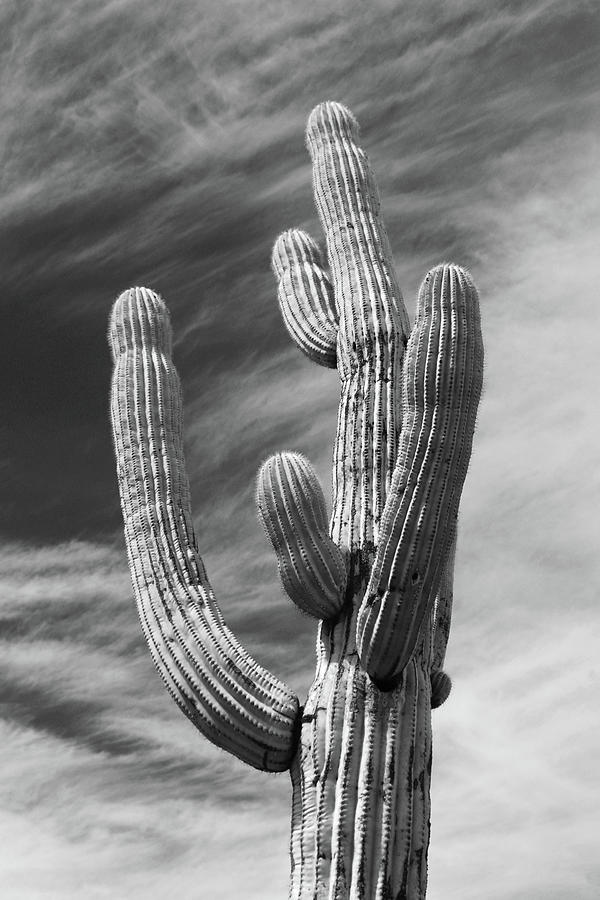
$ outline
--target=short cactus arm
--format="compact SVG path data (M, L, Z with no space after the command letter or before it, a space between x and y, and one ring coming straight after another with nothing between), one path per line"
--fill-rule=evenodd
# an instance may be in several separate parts
M427 275L419 293L416 323L408 345L403 376L403 397L404 417L399 453L383 515L379 542L369 584L360 610L357 626L359 654L368 674L381 686L393 686L413 653L424 618L430 613L455 531L459 501L468 466L483 374L483 352L477 291L468 273L454 265L439 265Z
M182 440L182 407L179 380L171 358L171 335L167 309L158 295L142 287L123 292L113 307L109 334L114 360L111 401L111 414L129 563L142 626L158 671L176 702L198 729L214 743L256 768L274 771L288 769L295 750L299 706L296 696L281 682L261 667L244 650L223 621L198 552L192 524L189 487L185 471Z
M445 563L434 603L433 622L433 642L431 664L431 681L432 695L431 700L432 708L436 708L443 704L450 694L452 686L451 679L443 669L450 630L453 600L453 588L456 539L456 534L453 540Z
M337 316L331 283L325 270L318 246L309 235L299 229L292 229L281 235L276 242L272 254L272 267L278 283L278 298L283 320L292 339L305 355L318 364L332 368L336 367Z
M456 548L456 535L455 535L447 555L434 604L434 630L431 666L432 672L443 670L447 645L449 637L451 622L453 599L454 568Z
M336 617L343 605L346 582L346 565L342 552L329 536L325 499L316 474L308 460L299 453L286 452L276 454L267 459L258 473L256 497L259 516L276 552L281 579L287 594L300 609L316 618L330 620Z

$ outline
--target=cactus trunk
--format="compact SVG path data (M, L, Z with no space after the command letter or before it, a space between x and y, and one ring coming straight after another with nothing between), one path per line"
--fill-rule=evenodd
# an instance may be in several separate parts
M330 105L315 110L308 125L308 142L313 158L316 201L326 233L339 320L336 349L341 390L333 469L332 539L349 553L349 574L344 610L336 622L323 622L319 625L317 674L304 707L300 746L292 766L293 799L291 900L322 898L418 898L425 895L429 833L431 750L430 675L431 633L429 627L393 691L381 691L363 669L357 647L357 617L371 573L384 507L396 464L402 419L401 398L402 365L409 325L391 266L360 267L359 260L389 260L390 255L370 170L356 144L352 120L337 105ZM345 186L331 201L332 184ZM331 140L332 131L342 136L338 143Z
M293 804L291 853L292 871L290 898L297 900L312 898L387 898L415 900L426 895L430 810L431 740L431 710L429 664L431 645L429 629L408 664L397 687L388 693L380 690L361 667L355 643L356 611L368 578L358 554L355 579L351 579L354 596L353 610L332 627L324 623L319 631L317 677L311 688L303 713L300 747L292 764Z

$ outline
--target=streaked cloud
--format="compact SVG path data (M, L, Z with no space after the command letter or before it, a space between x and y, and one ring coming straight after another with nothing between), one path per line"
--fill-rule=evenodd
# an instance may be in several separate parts
M35 897L43 889L58 897L77 896L84 886L91 896L147 896L149 890L165 890L168 884L179 885L181 897L194 897L194 876L209 884L211 866L216 880L221 842L235 839L230 865L244 868L248 851L255 857L266 833L252 834L264 814L287 819L288 779L261 778L272 787L256 795L262 779L203 740L175 709L154 670L140 634L121 548L109 549L80 542L37 550L17 545L3 548L1 569L2 697L2 764L0 832L3 836L2 882L10 897ZM281 844L278 866L285 884L286 838L271 828L274 845ZM33 841L38 849L33 866L24 862ZM214 885L214 896L227 896L226 881ZM258 898L260 878L254 878Z
M268 257L276 235L292 224L319 235L302 132L307 114L320 99L340 99L355 111L381 188L385 215L409 312L421 277L442 258L469 266L481 290L486 341L486 388L462 508L453 632L447 662L455 686L449 703L436 713L430 900L479 897L593 900L600 887L595 848L600 790L593 764L600 752L595 710L598 559L596 434L599 216L597 48L598 13L592 4L544 0L485 9L470 0L456 0L430 11L415 2L340 0L334 4L225 0L219 4L174 0L167 4L120 0L95 6L78 1L3 5L0 14L2 242L2 500L4 545L0 549L2 884L9 898L142 897L280 898L287 884L288 778L262 777L217 751L176 711L152 666L139 630L124 557L107 413L109 362L104 333L111 300L131 283L145 283L163 292L171 308L186 405L186 447L199 544L226 619L254 655L304 694L313 674L314 627L283 599L271 551L254 516L254 473L267 454L288 447L312 458L327 494L338 390L336 374L313 367L290 346L277 311Z

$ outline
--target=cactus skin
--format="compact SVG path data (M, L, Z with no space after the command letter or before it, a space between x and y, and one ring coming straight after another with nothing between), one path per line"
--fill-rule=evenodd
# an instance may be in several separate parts
M443 668L450 623L456 518L468 461L482 379L483 356L477 294L469 274L447 263L432 270L422 284L413 336L395 276L375 182L366 157L358 145L357 121L342 105L330 102L317 106L307 122L307 145L312 158L315 201L326 236L329 273L312 238L297 230L287 231L276 241L272 260L284 322L299 349L315 362L339 370L341 390L333 465L333 508L327 537L322 494L307 461L293 453L276 454L262 467L257 484L258 512L275 547L284 585L296 603L319 617L316 675L298 721L294 695L251 661L226 629L216 607L193 536L181 446L179 393L166 345L166 313L155 294L137 288L120 297L113 312L113 423L130 564L144 629L160 673L186 713L207 737L254 765L274 769L288 762L292 781L291 869L290 900L422 900L426 893L430 811L431 709L445 701L452 685ZM207 610L191 641L180 620L195 622ZM265 755L256 754L267 733L272 744ZM230 702L239 718L217 715ZM215 646L223 665L206 660ZM258 678L259 698L245 678ZM299 559L308 558L307 571L301 572ZM247 693L247 717L239 712ZM161 338L146 337L154 329Z

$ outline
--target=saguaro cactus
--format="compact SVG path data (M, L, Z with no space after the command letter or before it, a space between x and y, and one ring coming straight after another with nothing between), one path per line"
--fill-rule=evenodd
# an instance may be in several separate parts
M311 360L339 371L341 394L333 462L333 511L328 529L323 494L309 462L297 453L278 453L263 464L256 483L259 514L276 551L283 585L294 602L319 620L316 675L303 708L287 687L253 661L227 628L215 600L194 537L182 446L181 395L171 355L169 317L162 299L145 288L129 289L118 298L111 315L110 336L115 364L111 408L129 562L143 629L160 674L175 700L203 734L254 767L271 771L290 770L293 784L290 899L416 900L425 896L430 812L431 708L445 701L451 686L443 664L450 623L455 532L460 496L469 460L482 378L483 355L477 293L468 272L447 263L430 270L421 287L412 334L395 275L373 175L357 142L358 126L349 111L337 103L324 103L311 112L307 130L317 208L326 234L328 269L313 239L299 230L286 231L276 242L272 258L283 318L294 341Z

